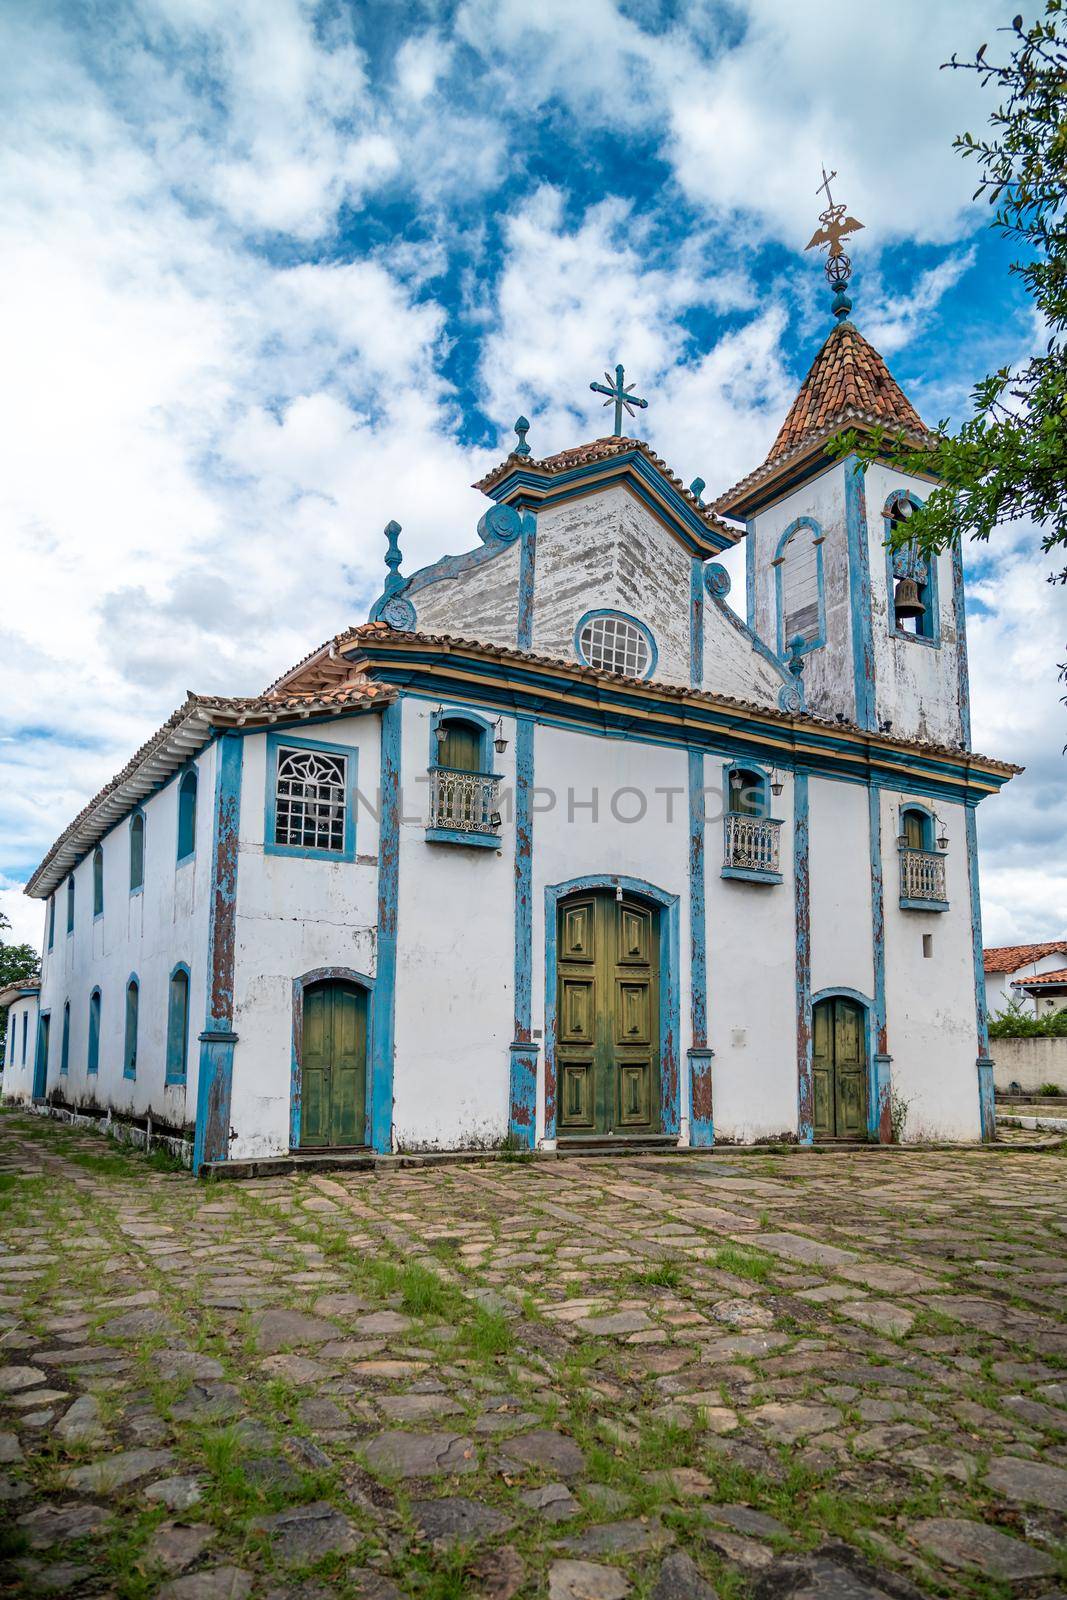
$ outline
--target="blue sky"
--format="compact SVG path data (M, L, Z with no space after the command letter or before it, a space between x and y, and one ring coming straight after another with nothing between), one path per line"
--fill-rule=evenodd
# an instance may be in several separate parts
M620 359L650 402L641 430L679 473L721 490L760 462L831 320L820 264L802 250L817 221L820 164L839 168L837 193L867 225L855 242L854 320L878 347L928 422L961 414L970 385L991 367L1023 358L1040 336L951 136L981 126L992 102L971 75L939 72L940 62L994 37L1011 10L984 0L876 3L859 18L827 0L683 4L505 0L416 5L253 0L112 0L104 8L9 0L0 19L0 74L9 114L0 164L0 273L8 315L2 407L7 462L0 497L6 598L0 630L6 672L0 715L0 906L33 938L41 917L18 888L54 836L186 692L254 692L336 629L361 618L380 585L383 523L401 521L407 568L471 545L482 501L468 486L508 449L514 417L526 413L536 454L598 435L605 420L587 385ZM1062 719L1053 664L1063 658L1063 591L1049 589L1032 529L968 556L976 747L1027 764L1027 775L979 813L989 942L1057 936L1067 923Z

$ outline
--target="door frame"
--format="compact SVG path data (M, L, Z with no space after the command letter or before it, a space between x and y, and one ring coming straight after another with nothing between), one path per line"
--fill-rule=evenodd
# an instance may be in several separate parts
M643 901L659 912L659 1003L660 1113L662 1133L679 1134L679 898L644 880L616 874L590 874L545 887L545 1063L544 1070L545 1140L557 1140L557 955L559 902L572 895L593 890L621 889L624 894Z
M863 1030L865 1043L866 1067L867 1116L866 1121L868 1139L877 1141L879 1133L879 1100L878 1067L875 1051L875 1012L873 1000L855 989L844 986L834 986L817 991L811 995L812 1009L823 1000L847 999L859 1007L863 1013Z
M358 971L344 967L326 967L312 970L292 979L292 1042L289 1133L289 1152L299 1152L302 1102L302 1065L304 990L313 984L334 981L346 982L366 990L366 1044L363 1145L369 1145L372 1122L372 1069L373 1053L372 1042L374 979Z
M50 1050L50 1034L51 1008L38 1012L34 1043L31 1103L42 1104L46 1102L48 1090L48 1073ZM47 1047L45 1043L45 1033L49 1035Z

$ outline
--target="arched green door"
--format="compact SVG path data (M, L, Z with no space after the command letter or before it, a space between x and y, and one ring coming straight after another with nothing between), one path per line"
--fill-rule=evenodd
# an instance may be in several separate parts
M867 1052L865 1038L865 1014L862 1007L847 997L831 997L818 1002L813 1009L813 1088L814 1108L813 1129L815 1138L864 1140L867 1136Z
M628 896L620 899L610 890L580 894L560 902L557 915L557 1037L558 1127L561 1138L612 1134L649 1134L660 1130L659 991L658 911Z
M339 979L312 984L304 990L302 1022L300 1148L357 1147L366 1143L367 990Z

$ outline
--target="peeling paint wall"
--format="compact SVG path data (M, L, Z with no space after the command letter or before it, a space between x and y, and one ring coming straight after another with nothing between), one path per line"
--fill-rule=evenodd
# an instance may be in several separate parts
M287 1152L290 1140L293 979L324 967L342 967L374 977L376 958L379 744L378 716L346 717L293 731L301 740L318 739L356 750L358 793L354 863L275 855L265 852L267 737L264 732L245 737L237 891L234 1030L238 1037L234 1055L231 1122L236 1135L230 1146L231 1158Z
M521 541L517 540L487 562L452 577L446 577L413 592L410 597L416 609L418 630L424 632L447 632L453 635L515 648L516 637Z
M111 1108L119 1115L153 1117L179 1127L194 1118L199 1053L196 1038L204 1017L216 747L212 744L195 759L198 773L196 852L192 861L176 865L178 774L145 802L145 863L143 892L130 894L129 817L119 821L102 842L104 867L104 913L99 919L93 916L93 865L91 852L75 869L75 929L67 936L65 879L56 892L55 948L42 954L41 1010L51 1012L48 1088L76 1106ZM188 1076L186 1085L164 1085L170 974L179 961L190 968ZM136 1080L123 1078L126 986L132 972L140 983ZM101 991L99 1074L87 1075L90 994L97 985ZM60 1077L63 1004L69 998L71 1007L68 1077Z

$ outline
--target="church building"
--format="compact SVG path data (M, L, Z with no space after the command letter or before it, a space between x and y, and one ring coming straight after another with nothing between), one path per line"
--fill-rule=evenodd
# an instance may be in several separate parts
M399 527L388 526L385 588L366 623L341 630L256 697L189 697L63 832L27 885L46 906L40 993L18 998L34 1019L8 1028L5 1096L141 1122L192 1140L197 1172L229 1161L322 1151L671 1149L758 1141L979 1140L993 1137L993 1095L985 1010L975 808L1019 769L972 752L960 548L929 559L891 533L930 492L930 481L828 452L835 434L887 425L918 445L930 437L919 417L837 295L837 318L764 461L711 504L621 423L636 401L616 369L614 434L538 458L519 419L516 448L477 485L487 499L473 547L403 577ZM745 591L738 597L719 557L744 541Z

